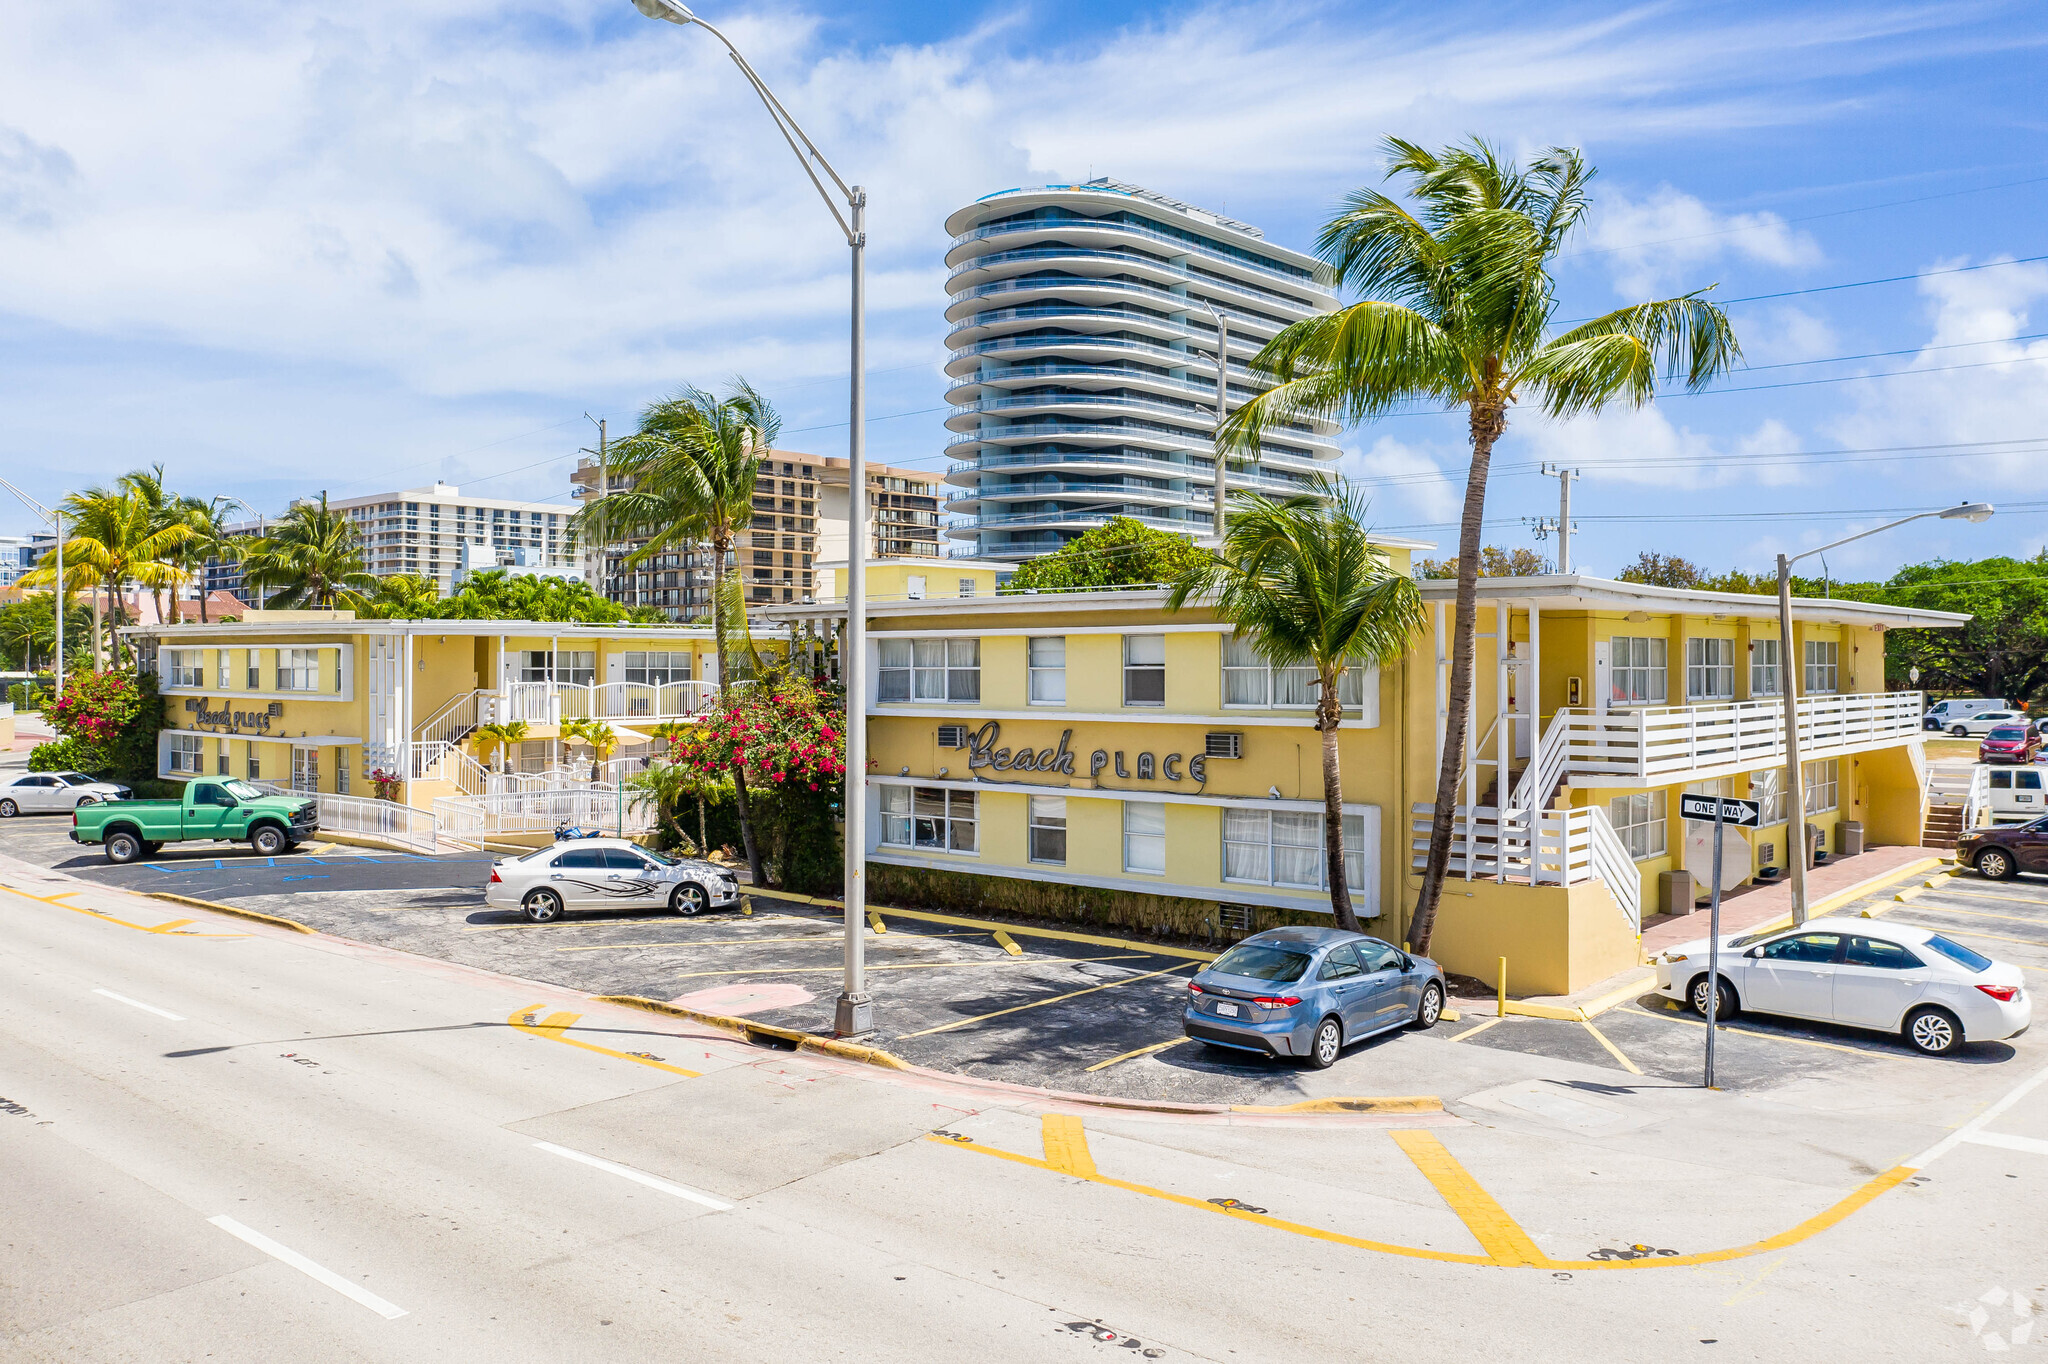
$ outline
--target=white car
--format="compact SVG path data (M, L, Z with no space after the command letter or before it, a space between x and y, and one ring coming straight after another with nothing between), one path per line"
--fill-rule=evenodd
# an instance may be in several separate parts
M2011 710L1994 710L1981 712L1950 723L1946 732L1955 737L1980 737L1986 734L1993 728L2003 725L2026 726L2029 718L2022 712Z
M687 917L735 904L739 897L735 874L708 861L672 858L624 839L574 839L495 863L486 888L485 902L494 908L519 910L531 923L555 921L567 910L606 908L667 908Z
M105 801L130 799L132 789L118 783L101 781L81 772L26 773L0 780L0 819L33 813L69 813L79 806Z
M2025 1030L2032 1017L2020 967L1992 960L1933 930L1859 918L1815 918L1801 927L1723 938L1719 961L1721 985L1716 1017L1725 1018L1744 1010L1899 1034L1922 1054L1943 1055L1965 1042L2005 1039ZM1682 1001L1704 1017L1708 1006L1708 938L1663 952L1656 964L1658 993Z

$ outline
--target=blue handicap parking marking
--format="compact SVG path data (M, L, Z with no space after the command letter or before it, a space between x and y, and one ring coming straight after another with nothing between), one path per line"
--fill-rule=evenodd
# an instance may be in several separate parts
M282 882L302 881L316 879L331 879L327 874L315 874L314 875L296 876L289 875L282 878Z

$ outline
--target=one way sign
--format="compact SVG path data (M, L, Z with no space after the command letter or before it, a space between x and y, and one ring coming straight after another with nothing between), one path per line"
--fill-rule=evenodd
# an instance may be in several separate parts
M1686 794L1680 798L1680 814L1685 818L1712 822L1716 817L1717 809L1724 823L1755 828L1760 822L1761 807L1759 801Z

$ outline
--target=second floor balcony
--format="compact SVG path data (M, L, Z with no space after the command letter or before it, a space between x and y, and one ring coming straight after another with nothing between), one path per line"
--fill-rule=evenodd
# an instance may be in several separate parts
M1562 708L1545 731L1535 767L1550 768L1594 786L1649 786L1738 774L1785 763L1786 731L1782 700L1770 699L1601 713ZM1811 760L1910 741L1920 736L1925 700L1917 691L1799 697L1797 705L1801 759Z

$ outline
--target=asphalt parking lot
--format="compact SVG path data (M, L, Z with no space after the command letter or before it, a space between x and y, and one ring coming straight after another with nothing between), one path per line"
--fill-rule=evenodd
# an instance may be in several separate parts
M1353 1046L1330 1072L1212 1051L1181 1038L1185 983L1202 964L1193 950L1119 939L1075 942L977 924L942 924L891 913L865 941L878 1008L876 1044L914 1063L994 1080L1096 1094L1202 1103L1281 1104L1330 1095L1438 1092L1451 1045L1487 1073L1512 1071L1515 1056L1559 1064L1618 1087L1698 1085L1705 1024L1649 992L1602 1012L1591 1024L1516 1016L1495 1020L1490 1002L1461 1001L1465 1015L1426 1034L1397 1032ZM64 820L23 818L0 825L0 853L125 889L168 892L278 915L341 936L589 993L641 996L810 1032L829 1031L843 942L836 910L757 895L748 914L730 910L690 921L662 912L583 913L543 926L482 904L488 856L430 856L335 847L264 859L238 846L197 846L122 868L68 842ZM1974 1088L2017 1059L2026 1069L2048 1059L2048 1041L1974 1043L1942 1061L1919 1057L1893 1037L1745 1015L1725 1026L1717 1040L1719 1086L1729 1091L1885 1107L1916 1091ZM1898 902L1891 886L1834 912L1871 914L1942 929L1988 953L2048 976L2048 878L1992 884L1966 873Z

